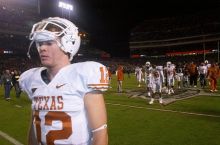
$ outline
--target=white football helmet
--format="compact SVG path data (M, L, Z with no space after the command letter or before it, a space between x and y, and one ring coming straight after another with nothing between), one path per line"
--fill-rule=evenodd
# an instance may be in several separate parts
M167 62L167 66L171 66L172 63L169 61Z
M150 62L148 60L145 64L146 66L150 66Z
M50 17L48 18L43 20L33 25L30 35L29 34L29 39L32 41L29 48L28 54L29 56L30 48L33 42L35 42L38 50L39 52L39 46L38 42L52 41L52 40L57 41L57 42L58 46L65 52L70 54L70 56L69 60L71 61L74 55L78 52L80 45L80 37L78 34L78 29L73 23L66 19L57 17ZM58 39L56 38L59 37L61 41L60 42L56 40Z
M207 64L208 64L208 60L205 60L204 63Z

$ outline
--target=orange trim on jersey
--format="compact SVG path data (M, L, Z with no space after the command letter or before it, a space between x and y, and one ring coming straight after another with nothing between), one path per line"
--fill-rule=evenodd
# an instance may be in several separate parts
M87 86L90 88L108 88L110 86Z
M104 91L108 89L109 88L93 88L91 89L98 90Z
M105 89L109 87L89 87L92 88L105 88Z
M88 84L88 86L108 86L108 84Z
M88 86L89 88L96 89L108 89L110 87L107 85L105 86Z

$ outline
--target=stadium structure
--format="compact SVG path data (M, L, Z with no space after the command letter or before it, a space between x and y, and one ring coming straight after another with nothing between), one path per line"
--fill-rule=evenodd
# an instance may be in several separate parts
M28 38L32 27L35 23L48 16L42 13L42 2L44 1L38 0L1 0L0 3L0 25L1 23L0 32L0 54L2 58L8 58L21 56L25 59L30 42ZM81 47L79 53L78 52L79 59L84 58L95 58L93 59L100 58L108 58L111 56L105 52L95 48L91 48L90 43L90 34L86 30L82 28L78 21L74 21L77 25L79 29L81 38ZM55 16L64 17L69 16L68 19L72 21L74 18L70 14L70 12L62 10L58 10L58 0L54 0L52 5L50 6L54 8L48 8L48 11L50 11L50 16ZM31 49L31 53L32 57L39 57L35 49ZM51 10L54 9L54 11Z
M154 61L166 59L173 60L186 61L192 60L192 58L197 61L203 61L207 59L210 60L214 60L219 62L219 51L220 29L220 17L215 10L208 13L200 13L188 15L178 16L163 18L147 20L137 26L131 30L130 37L129 48L130 46L130 58L142 58Z

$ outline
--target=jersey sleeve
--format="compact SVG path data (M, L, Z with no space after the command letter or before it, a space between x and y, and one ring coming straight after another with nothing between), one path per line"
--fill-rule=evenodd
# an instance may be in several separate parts
M28 70L22 73L19 79L19 85L22 91L26 92L28 95L29 96L31 96L31 91L30 87L31 81L30 79L33 75L33 73L35 69L31 69L29 70Z
M99 91L106 91L108 89L109 83L109 76L108 72L107 67L99 63L95 62L91 62L87 64L87 68L88 70L86 72L87 80L86 84L88 89L87 92L96 91L96 90Z

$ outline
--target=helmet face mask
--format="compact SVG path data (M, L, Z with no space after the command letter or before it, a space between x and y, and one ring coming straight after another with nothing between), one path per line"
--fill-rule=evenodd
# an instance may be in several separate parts
M39 32L41 31L33 33L30 37L30 40L32 40L36 42L36 43L39 42L52 41L56 39L56 36L52 33L48 31L49 32Z
M57 41L58 46L66 53L69 53L70 55L69 61L70 60L71 61L74 55L78 52L80 45L80 37L78 34L78 28L71 22L65 19L57 17L51 18L52 17L45 19L38 23L34 24L31 32L29 36L29 39L33 42L31 43L36 42L36 45L38 42L53 41ZM60 38L60 41L57 40L57 38ZM38 50L39 49L39 45L37 45Z
M39 48L43 45L53 45L51 44L56 43L58 42L53 40L49 40L47 41L41 41L35 42L36 44L36 46L38 50L38 53L40 51Z

